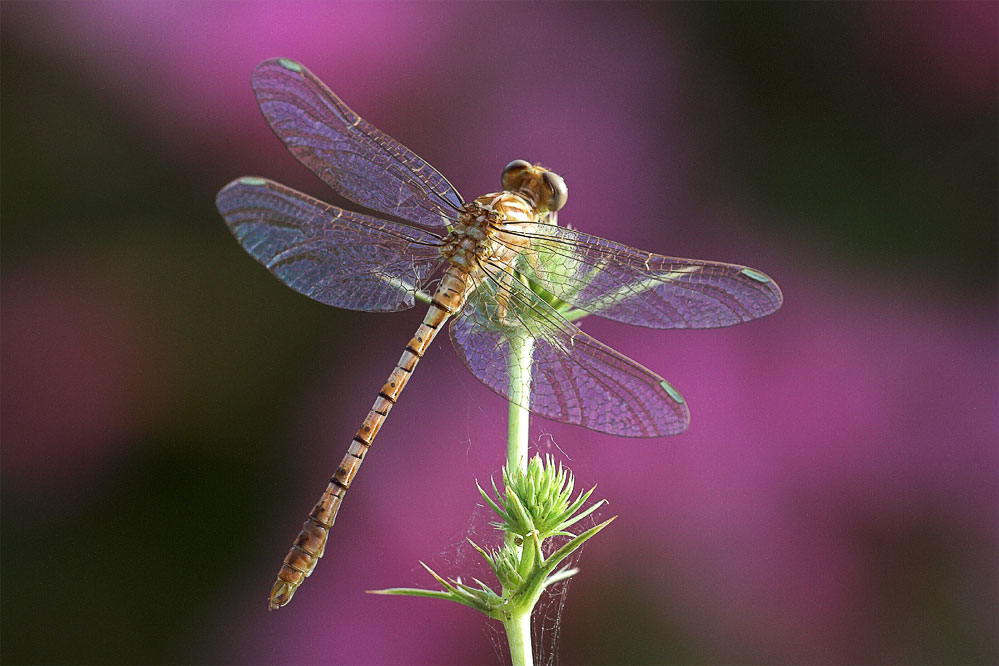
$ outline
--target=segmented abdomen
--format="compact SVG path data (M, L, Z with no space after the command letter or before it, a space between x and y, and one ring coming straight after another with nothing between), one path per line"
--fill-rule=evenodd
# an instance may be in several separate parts
M447 319L459 310L464 302L466 275L453 267L445 274L422 323L410 341L354 437L347 452L309 516L284 560L270 595L269 604L270 611L282 607L290 602L296 590L311 573L324 553L329 533L344 497L378 432L423 355Z

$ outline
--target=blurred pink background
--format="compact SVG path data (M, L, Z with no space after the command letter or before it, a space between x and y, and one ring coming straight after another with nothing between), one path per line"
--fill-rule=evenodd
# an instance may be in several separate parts
M268 614L265 599L281 559L423 312L376 316L330 309L284 288L238 248L214 208L214 192L238 175L265 175L332 202L343 203L291 157L261 119L248 82L256 63L279 54L302 61L360 114L435 165L468 198L496 188L501 167L516 157L542 162L563 175L571 192L562 223L651 251L747 264L771 274L785 291L785 307L764 321L717 331L651 331L588 318L583 329L671 380L691 405L692 428L674 439L627 441L533 418L539 450L563 455L582 487L595 484L617 521L585 548L565 606L559 651L565 663L993 663L997 662L997 416L996 207L997 5L991 2L895 4L653 4L4 2L2 13L2 521L2 660L6 663L498 663L485 621L467 608L429 600L372 597L364 589L431 585L418 560L457 576L452 547L463 540L478 499L474 481L497 475L504 458L506 405L467 373L442 335L387 423L339 519L325 559L288 608Z

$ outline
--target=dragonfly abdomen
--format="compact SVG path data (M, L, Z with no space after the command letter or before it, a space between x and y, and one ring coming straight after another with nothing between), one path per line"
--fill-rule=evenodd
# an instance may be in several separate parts
M329 534L344 497L359 469L366 454L420 360L448 318L459 310L464 301L466 276L453 268L445 274L434 296L426 316L407 346L354 437L337 470L330 479L326 489L313 509L284 560L270 595L269 608L274 610L289 603L297 589L313 571L324 553Z

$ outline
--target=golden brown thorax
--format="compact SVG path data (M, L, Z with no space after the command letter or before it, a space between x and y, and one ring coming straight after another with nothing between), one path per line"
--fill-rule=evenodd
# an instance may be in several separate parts
M452 265L465 270L472 270L478 261L490 260L504 263L514 260L519 250L529 242L522 234L530 231L533 224L541 222L564 205L567 195L565 184L558 175L539 165L532 165L522 160L514 160L504 169L501 179L504 190L483 195L466 205L461 215L442 246L441 253Z

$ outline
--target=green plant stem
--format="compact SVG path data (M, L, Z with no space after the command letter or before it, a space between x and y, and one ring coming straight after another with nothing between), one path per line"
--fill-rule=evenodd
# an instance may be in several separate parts
M530 401L531 364L534 339L529 337L511 338L511 348L509 373L510 383L507 458L507 469L519 469L523 474L527 472L529 449L529 411L521 405L527 405Z
M533 666L533 657L531 641L531 612L529 608L513 614L510 619L503 622L509 643L512 662L512 666Z
M526 474L528 467L529 443L529 411L521 405L530 405L530 391L532 356L534 339L524 336L510 338L511 347L509 372L510 386L508 421L507 469L517 469ZM503 622L510 648L513 666L533 666L533 657L531 639L531 623L532 605L525 609L515 608L508 619ZM507 534L507 541L511 540L513 535Z

